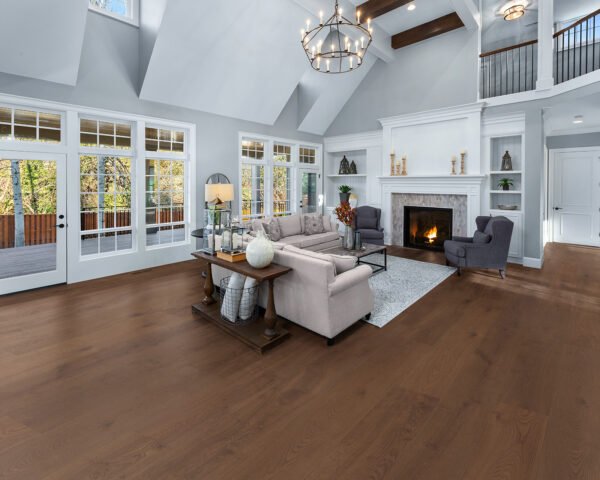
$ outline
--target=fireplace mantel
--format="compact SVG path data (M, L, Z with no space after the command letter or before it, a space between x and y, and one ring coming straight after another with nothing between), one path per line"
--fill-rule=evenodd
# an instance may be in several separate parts
M415 175L411 176L378 176L382 189L382 221L385 231L385 240L388 245L392 242L391 235L393 230L392 219L392 195L396 193L403 194L463 195L467 197L468 235L474 234L475 226L475 218L480 215L481 207L481 193L482 185L485 175Z

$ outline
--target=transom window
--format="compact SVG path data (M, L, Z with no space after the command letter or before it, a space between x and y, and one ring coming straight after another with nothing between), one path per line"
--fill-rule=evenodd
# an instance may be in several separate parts
M82 147L95 147L125 149L131 149L131 125L126 123L120 123L82 118L80 121L80 143Z
M259 141L251 141L243 140L242 143L242 155L243 159L250 160L263 160L264 156L264 143Z
M275 143L273 146L273 161L279 163L291 163L292 159L291 146L287 145L279 144Z
M61 115L55 113L23 109L15 109L7 107L0 107L0 141L40 142L47 143L61 143Z
M316 159L317 151L315 148L307 147L300 147L299 152L299 162L305 164L316 164Z
M139 9L139 0L89 0L89 8L100 13L132 23L136 25L138 24Z
M151 152L184 152L184 132L180 131L158 128L149 127L145 129L146 140L145 145L146 151Z

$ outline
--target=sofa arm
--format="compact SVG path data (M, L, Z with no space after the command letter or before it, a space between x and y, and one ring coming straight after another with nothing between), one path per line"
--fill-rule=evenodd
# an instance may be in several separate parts
M343 291L347 290L360 283L369 279L373 271L369 265L360 265L355 268L336 276L333 282L329 284L329 296L332 297Z

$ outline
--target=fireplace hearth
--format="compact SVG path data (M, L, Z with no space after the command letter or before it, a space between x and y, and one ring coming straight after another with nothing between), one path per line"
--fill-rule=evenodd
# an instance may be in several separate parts
M404 247L443 251L443 247L444 241L452 239L453 225L453 210L450 208L440 208L416 206L404 206Z

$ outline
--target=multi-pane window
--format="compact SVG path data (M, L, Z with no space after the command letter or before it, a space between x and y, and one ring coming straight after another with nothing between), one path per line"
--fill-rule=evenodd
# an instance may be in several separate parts
M80 121L80 145L83 147L95 147L119 149L127 150L132 148L131 135L131 125L126 123L120 123L91 119L82 118Z
M146 135L150 132L150 137L146 136L146 141L147 157L145 163L145 189L146 197L145 202L146 246L156 246L182 242L186 240L186 212L185 159L183 155L185 137L184 132L166 129L146 128ZM161 137L170 143L168 150L166 143L163 147ZM161 158L160 152L171 152L166 154ZM149 146L154 149L148 151Z
M287 145L279 144L275 143L273 146L273 161L276 163L291 163L292 157L291 146Z
M265 213L265 165L242 164L241 172L242 212L243 218L262 217Z
M177 152L181 153L184 152L184 132L174 130L158 128L146 127L145 132L146 138L145 143L147 152Z
M272 190L273 194L272 207L272 213L275 215L286 215L292 213L292 168L284 166L273 166L273 175Z
M132 228L132 158L106 155L80 155L80 206L81 256L104 254L124 250L129 250L133 247Z
M315 148L305 147L299 147L299 162L303 164L316 164L316 155L317 151Z
M263 142L255 141L247 141L245 139L242 143L242 161L255 160L264 160L264 148L265 146Z
M0 141L10 141L56 143L61 143L61 115L49 112L36 111L25 109L15 109L7 107L0 107Z
M139 0L89 0L89 5L91 9L114 17L118 17L137 24L137 19L139 7Z

